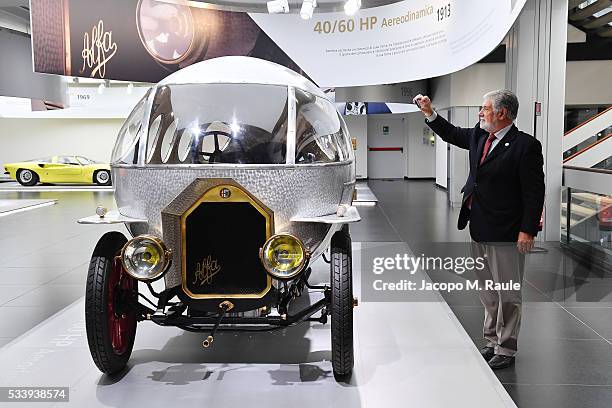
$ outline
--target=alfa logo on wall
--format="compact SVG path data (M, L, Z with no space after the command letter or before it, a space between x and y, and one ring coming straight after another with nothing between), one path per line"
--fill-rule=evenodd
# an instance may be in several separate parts
M40 72L83 77L149 82L157 82L173 72L196 62L227 55L251 56L268 60L284 65L303 74L299 66L263 32L247 13L231 12L198 8L154 0L38 0L32 2L32 37L35 71Z
M31 2L33 55L35 71L74 76L148 82L157 82L174 71L199 61L228 55L257 57L284 65L310 78L320 86L356 86L403 82L443 75L460 70L478 61L500 44L527 0L408 0L384 6L362 10L352 17L341 13L318 13L310 20L302 20L298 14L273 15L223 11L187 6L184 1L158 0L38 0Z

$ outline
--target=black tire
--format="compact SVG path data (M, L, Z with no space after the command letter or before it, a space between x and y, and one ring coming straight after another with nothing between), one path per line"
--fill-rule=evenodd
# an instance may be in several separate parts
M28 169L19 169L16 174L16 178L19 183L24 186L33 186L37 184L39 180L39 177L36 172Z
M127 240L123 234L118 232L108 232L100 239L92 255L87 278L85 302L85 317L87 337L91 355L95 364L103 373L112 374L119 372L126 366L131 354L136 333L137 317L135 309L129 310L128 305L135 299L134 295L119 297L114 297L115 301L109 302L112 297L119 292L119 288L130 291L137 290L137 285L135 280L122 270L121 263L115 258ZM123 313L119 316L115 312L119 306Z
M332 363L334 375L340 379L345 379L351 375L354 362L353 327L353 305L351 240L348 229L348 225L344 225L342 229L334 234L331 243L331 329Z
M98 170L94 172L93 177L93 182L96 184L100 186L109 186L112 184L111 175L109 171L107 170Z

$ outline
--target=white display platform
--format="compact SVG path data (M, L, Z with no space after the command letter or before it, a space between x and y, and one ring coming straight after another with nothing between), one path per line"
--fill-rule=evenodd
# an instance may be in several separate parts
M9 182L0 184L0 193L7 192L24 192L28 193L37 192L67 192L71 191L88 192L114 191L114 186L100 186L84 184L80 185L72 184L63 184L43 185L39 184L35 186L22 186L16 182Z
M122 375L112 378L102 375L93 364L88 350L84 320L84 300L81 299L0 349L0 386L70 386L70 403L5 403L0 406L21 407L31 406L82 407L284 407L452 407L516 407L445 302L361 303L355 310L355 369L350 383L337 383L332 374L329 325L307 324L271 333L217 335L212 348L202 349L201 342L207 334L196 334L169 327L159 327L149 322L140 323L132 356L128 367ZM360 244L355 243L353 260L355 293L359 296ZM322 282L328 266L320 261L315 264L311 283ZM319 294L312 294L310 299L317 299Z

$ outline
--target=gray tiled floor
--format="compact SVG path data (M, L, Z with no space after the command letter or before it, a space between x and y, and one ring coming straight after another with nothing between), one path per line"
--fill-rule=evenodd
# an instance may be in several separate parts
M124 227L78 225L75 221L79 218L93 214L97 205L114 206L111 192L20 192L0 193L2 199L58 199L58 203L53 206L39 208L0 218L0 344L5 344L43 321L56 312L83 296L88 262L92 250L100 236L107 230L116 229L124 230Z

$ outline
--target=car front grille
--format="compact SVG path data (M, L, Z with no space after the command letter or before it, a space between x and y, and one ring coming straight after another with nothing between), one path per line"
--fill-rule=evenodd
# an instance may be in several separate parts
M274 218L271 210L232 179L224 178L198 178L176 197L162 212L162 217L164 241L173 251L171 268L181 275L182 292L188 297L194 299L210 299L241 298L262 299L270 290L272 281L259 260L259 251L274 231Z
M259 250L266 242L266 219L252 204L245 202L209 202L203 201L185 218L184 235L185 260L184 287L187 293L199 297L225 297L232 296L241 297L246 296L250 297L261 296L268 290L269 279L259 259Z

